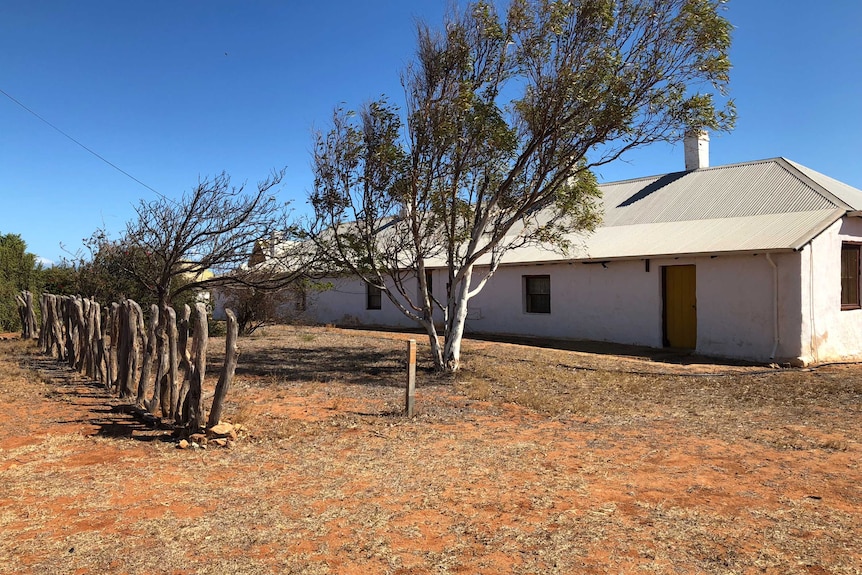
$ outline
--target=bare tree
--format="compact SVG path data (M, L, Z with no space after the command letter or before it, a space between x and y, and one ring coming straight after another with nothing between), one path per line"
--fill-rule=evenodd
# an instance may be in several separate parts
M263 326L279 323L289 323L301 321L309 303L320 291L327 289L329 285L315 280L310 276L295 279L292 283L279 291L259 290L252 286L243 285L229 286L219 290L219 294L223 307L234 311L240 335L250 335Z
M282 251L279 261L272 260L250 269L248 263L258 242L276 233L287 242L295 232L288 220L289 212L285 204L280 205L271 193L283 178L283 169L258 184L256 191L245 193L244 186L234 187L225 173L199 182L197 186L178 201L162 197L150 202L142 201L136 209L137 218L129 222L116 247L135 256L122 260L124 270L152 295L161 310L165 310L170 302L182 294L225 285L250 285L262 289L277 289L290 283L301 274L306 253L299 251Z
M468 302L487 284L507 252L533 242L566 249L569 233L592 231L599 221L597 183L590 169L614 160L630 150L655 142L674 141L690 128L731 129L735 116L732 100L717 109L712 93L724 94L729 70L730 23L720 15L723 0L513 0L502 18L491 2L477 2L450 16L440 32L420 24L416 59L403 74L407 113L383 100L366 105L358 114L336 109L332 130L318 135L314 149L315 185L310 197L316 214L310 234L336 264L382 290L397 307L427 330L437 369L457 370ZM447 271L447 292L437 299L428 288L425 270L431 264ZM433 309L444 310L444 345L439 344Z

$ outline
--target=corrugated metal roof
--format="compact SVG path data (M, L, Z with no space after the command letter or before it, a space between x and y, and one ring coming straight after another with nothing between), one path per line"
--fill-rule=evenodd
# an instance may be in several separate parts
M835 179L790 160L782 159L785 161L833 195L846 204L853 210L862 210L862 190L857 189L845 183Z
M573 248L568 255L547 247L527 246L510 250L503 258L503 264L558 261L573 261L798 250L848 212L862 210L862 191L784 158L764 160L601 184L604 221L592 235L571 234L568 239ZM442 253L426 260L427 267L440 267L446 265ZM524 228L516 224L508 235L514 239Z
M520 248L507 253L503 261L508 264L557 261L598 260L668 256L775 251L799 249L809 241L813 230L820 232L846 212L841 208L781 214L766 214L718 219L704 219L636 224L621 226L601 227L589 236L572 236L573 249L566 256L547 248L536 246Z
M656 257L660 256L786 250L798 250L848 211L862 209L862 191L783 158L728 165L611 183L602 184L604 216L601 226L592 235L573 235L568 238L575 248L567 255L542 247L523 247L509 252L502 261L511 263Z
M717 219L818 210L840 207L820 190L793 173L779 160L764 161L673 173L658 177L603 185L604 207L603 227L663 222Z

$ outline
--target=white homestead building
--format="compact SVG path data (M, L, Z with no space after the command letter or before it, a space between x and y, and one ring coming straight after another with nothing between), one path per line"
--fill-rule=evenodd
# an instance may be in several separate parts
M567 256L537 247L511 251L482 292L470 301L466 332L594 340L647 346L689 349L699 354L767 362L809 363L862 358L862 299L860 295L860 262L862 258L862 191L784 158L780 158L707 168L708 137L686 141L686 171L602 184L603 221L594 234L573 238L574 250ZM308 299L307 320L322 323L416 328L387 298L353 277L332 278L333 288ZM443 268L430 270L433 292L443 294L447 275Z

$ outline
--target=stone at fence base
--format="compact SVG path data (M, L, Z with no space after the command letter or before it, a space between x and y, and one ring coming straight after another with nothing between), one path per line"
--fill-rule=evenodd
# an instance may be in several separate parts
M207 436L211 438L228 438L235 440L237 436L236 430L232 424L224 422L219 422L218 424L207 430Z
M190 445L189 441L182 439L178 444L177 448L182 449L187 449L191 446Z
M204 434L200 433L196 433L189 436L189 440L194 443L196 443L202 447L207 445L208 439Z

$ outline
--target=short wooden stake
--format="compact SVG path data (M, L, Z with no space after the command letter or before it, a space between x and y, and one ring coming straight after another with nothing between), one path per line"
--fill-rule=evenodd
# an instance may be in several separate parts
M406 404L405 408L406 416L409 418L413 417L415 402L416 359L416 340L411 338L408 342L407 353L408 359L407 382L405 398Z

